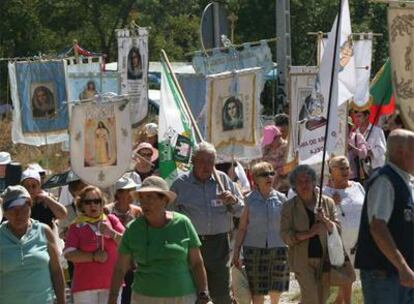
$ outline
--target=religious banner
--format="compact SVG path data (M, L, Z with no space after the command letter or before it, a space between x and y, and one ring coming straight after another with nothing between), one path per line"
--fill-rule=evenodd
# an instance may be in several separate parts
M73 101L91 99L96 95L111 92L117 95L120 93L120 88L119 73L110 71L106 72L101 69L102 61L100 57L89 57L77 63L73 58L65 59L67 75L67 84L68 100L69 102ZM94 61L91 59L97 59Z
M318 67L314 66L290 66L289 71L289 89L290 103L289 138L288 142L289 144L287 160L289 162L293 161L296 157L299 150L300 142L300 132L301 120L299 119L301 110L305 103L305 99L312 94L318 71ZM310 154L310 149L305 153Z
M352 101L353 105L357 108L365 108L369 106L370 94L369 95L370 80L371 70L372 52L372 48L373 42L372 33L368 33L368 37L366 39L363 34L359 40L354 41L354 51L355 65L356 85L354 97Z
M413 64L414 60L413 44L414 34L414 3L405 2L403 7L397 3L389 3L388 12L389 47L392 71L394 94L396 101L400 108L400 112L406 127L411 130L414 130L414 68Z
M243 44L241 50L238 50L231 46L225 53L218 49L214 49L211 56L205 56L205 54L201 52L197 52L193 57L192 62L196 73L205 75L216 74L236 69L244 69L257 67L261 67L263 75L269 73L274 66L272 60L271 50L266 41L261 41L259 45L252 46L251 44L247 43Z
M134 29L125 29L117 30L118 42L118 70L120 74L121 90L121 95L129 95L131 97L131 123L136 124L143 120L146 117L148 109L148 89L147 85L148 65L148 32L146 28L139 27Z
M217 148L236 145L255 146L260 138L257 134L258 115L257 106L259 103L261 90L258 85L262 81L257 77L260 77L260 69L256 68L218 74L207 76L207 83L206 101L207 113L207 141L211 142Z
M91 102L83 103L74 105L72 109L70 132L70 146L71 166L73 171L83 180L90 184L100 187L107 187L113 185L127 170L130 164L132 146L131 141L131 130L129 104L127 100L120 100L122 101L101 103Z
M12 139L14 143L22 143L37 146L56 143L64 141L67 137L68 119L68 107L66 102L67 98L64 64L62 60L44 60L40 61L30 61L12 62L8 63L11 95L14 108L13 115Z
M314 164L321 162L323 158L324 148L328 154L343 155L346 153L347 122L347 100L353 97L355 92L355 66L353 52L353 47L348 0L342 1L341 11L336 18L329 34L322 59L312 93L306 97L299 113L299 163ZM325 133L327 137L325 140Z

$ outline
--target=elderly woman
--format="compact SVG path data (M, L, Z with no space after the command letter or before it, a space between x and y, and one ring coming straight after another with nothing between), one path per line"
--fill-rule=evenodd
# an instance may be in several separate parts
M133 204L133 199L131 193L136 190L138 185L129 177L122 177L115 183L115 201L105 206L105 212L117 216L121 223L125 226L131 221L142 214L141 208ZM133 268L131 264L131 268L127 272L124 279L125 281L125 285L122 290L122 304L130 303L131 293L131 287L133 280Z
M39 221L48 225L53 229L54 227L54 219L58 220L62 220L67 216L67 212L66 208L62 205L49 194L45 191L41 189L41 179L40 175L36 170L30 169L26 169L22 174L21 180L21 184L26 188L30 195L33 203L32 204L31 217Z
M76 199L76 207L79 214L74 223L70 226L65 242L64 256L68 260L74 263L74 272L72 282L72 288L74 304L106 304L108 300L109 291L113 270L117 257L117 246L121 238L124 228L116 216L111 214L105 215L103 211L105 200L103 194L100 189L94 186L88 186L81 191Z
M193 226L188 218L182 214L165 210L167 205L175 200L176 194L169 190L167 183L159 177L151 176L144 180L140 189L133 193L134 197L140 201L144 216L136 219L128 224L119 249L119 254L113 278L109 303L115 303L118 291L125 273L129 268L132 258L138 264L134 277L132 303L144 304L149 303L174 303L193 304L197 299L199 303L206 303L209 299L206 274L199 248L201 243Z
M280 232L283 241L289 246L288 257L290 270L294 272L299 284L302 298L301 304L318 304L325 303L329 294L329 283L322 274L323 266L324 261L328 258L327 253L327 233L333 231L335 225L339 226L337 218L335 205L332 199L325 196L319 197L319 193L315 191L316 181L316 173L309 165L299 165L292 172L289 177L292 188L296 191L297 195L284 204L282 210ZM320 207L317 206L320 199Z
M54 303L54 293L58 304L65 303L64 292L64 281L63 272L59 263L57 245L52 231L48 226L30 218L32 200L30 195L24 187L19 185L8 187L1 195L2 207L6 221L0 225L0 303L17 304Z
M280 214L283 204L286 200L285 196L272 188L275 173L272 164L265 162L256 163L252 168L253 178L257 188L246 197L246 201L240 221L234 252L233 261L235 266L240 267L240 263L239 259L241 246L243 245L243 252L244 262L250 289L253 296L253 303L264 303L264 295L270 293L271 303L278 303L281 292L288 290L289 284L289 272L287 264L287 247L279 236Z
M355 247L357 240L361 215L363 203L365 195L365 191L363 187L360 183L351 181L349 180L350 174L350 165L348 159L344 156L338 156L332 158L329 162L329 168L331 176L329 186L326 186L323 190L324 194L332 198L335 202L341 223L343 244L348 255L352 257L353 252L352 248ZM352 284L340 286L337 298L335 303L341 304L344 303L348 304L351 303Z

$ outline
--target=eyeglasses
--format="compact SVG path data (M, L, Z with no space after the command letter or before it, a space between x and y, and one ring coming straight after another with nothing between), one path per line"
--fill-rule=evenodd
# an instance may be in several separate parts
M96 199L86 199L82 200L82 203L86 205L92 205L90 204L100 205L102 203L102 199L98 198Z
M147 158L151 158L153 154L154 153L139 153L140 156Z
M264 172L257 175L260 177L270 177L268 176L272 177L275 176L275 172L273 171L269 171L271 172Z

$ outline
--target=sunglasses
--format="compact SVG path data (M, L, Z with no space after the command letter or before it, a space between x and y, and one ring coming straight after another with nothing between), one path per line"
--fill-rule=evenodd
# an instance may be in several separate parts
M138 153L140 156L150 158L152 157L153 153Z
M275 172L273 171L269 171L271 172L264 172L257 175L260 177L271 177L275 176Z
M82 200L82 203L86 205L92 205L90 204L100 205L102 203L102 199L98 198L96 199L86 199Z

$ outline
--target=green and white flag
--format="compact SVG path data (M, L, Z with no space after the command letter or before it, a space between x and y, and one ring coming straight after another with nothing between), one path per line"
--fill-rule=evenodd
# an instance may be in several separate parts
M162 61L161 78L161 91L159 117L159 131L158 135L159 149L159 168L160 176L166 180L170 185L179 174L190 170L191 156L192 148L195 142L190 119L183 105L183 101L173 80L172 75L166 64Z

